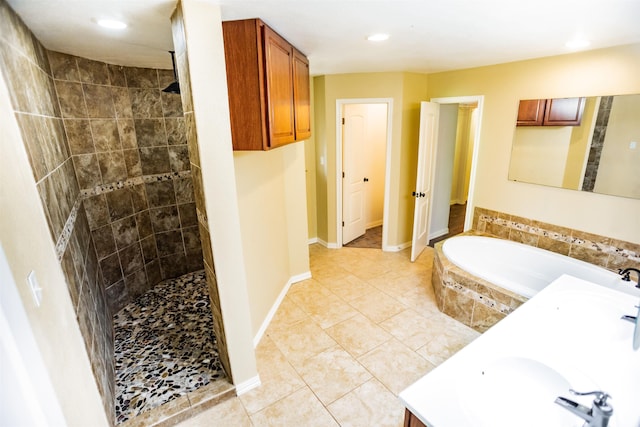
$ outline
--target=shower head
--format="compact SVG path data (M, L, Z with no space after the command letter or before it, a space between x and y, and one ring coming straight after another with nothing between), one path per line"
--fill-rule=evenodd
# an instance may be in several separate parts
M175 81L173 82L162 91L164 92L178 94L180 94L180 88L178 80L175 59L175 52L173 51L169 51L171 55L172 60L174 77Z

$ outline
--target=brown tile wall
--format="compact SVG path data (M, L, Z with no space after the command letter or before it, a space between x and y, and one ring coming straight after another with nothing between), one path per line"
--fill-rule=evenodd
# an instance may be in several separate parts
M194 199L185 126L180 95L161 92L173 79L173 71L118 66L49 51L49 58L79 186L85 198L84 207L95 246L109 305L113 313L164 279L173 278L204 267Z
M89 227L89 222L82 207L82 197L74 169L74 165L64 127L62 112L71 108L80 109L82 104L60 105L57 97L50 63L45 49L4 0L0 0L0 69L7 83L17 121L19 125L35 181L50 230L50 237L56 246L56 251L66 278L68 288L102 399L106 414L114 414L114 377L113 332L111 314L108 308L97 256Z
M541 248L597 265L615 272L621 269L637 266L640 262L640 245L625 241L558 226L535 220L476 207L474 212L473 229L499 237Z
M434 265L432 272L432 282L437 304L440 311L473 328L479 332L483 332L505 317L528 299L470 274L451 263L442 252L443 241L435 244ZM477 234L484 235L484 233L471 231L464 234Z
M232 380L222 316L213 255L208 224L198 145L198 138L196 130L190 79L185 36L181 4L179 3L172 17L173 42L176 53L176 59L186 126L187 143L189 148L189 159L192 173L198 224L200 232L202 249L204 257L204 264L211 302L214 324L214 330L220 355L221 362L229 379Z

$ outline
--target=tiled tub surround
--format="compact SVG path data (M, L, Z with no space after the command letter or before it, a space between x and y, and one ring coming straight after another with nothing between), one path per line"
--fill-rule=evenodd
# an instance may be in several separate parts
M174 80L172 71L117 66L55 52L48 52L70 151L95 247L109 306L115 312L162 280L203 268L202 255L188 153L185 125L180 95L164 93L161 89Z
M474 215L474 229L466 234L484 235L503 238L537 247L578 259L615 271L640 264L640 245L596 235L480 208L476 208ZM432 281L439 309L446 314L479 331L484 331L503 318L524 302L526 298L497 286L470 274L451 263L442 252L442 241L435 246L434 266L432 274Z
M505 317L527 300L527 298L501 288L487 281L472 275L450 262L443 253L442 248L444 241L435 244L434 264L432 272L432 282L438 308L444 313L482 333ZM471 232L463 234L484 234Z
M193 392L210 384L217 390L208 398L220 398L220 391L225 395L233 394L233 386L223 380L225 375L221 365L213 332L213 323L204 271L198 271L162 282L124 307L114 316L116 373L116 423L132 420L130 424L150 425L153 418L159 419L177 415L174 411L158 407L174 400L168 407L175 409L176 404L189 407L199 402Z
M16 119L20 127L22 139L29 158L34 180L50 230L50 236L58 251L58 255L98 387L107 414L114 414L114 372L112 315L109 310L87 217L82 206L82 199L66 134L59 101L56 94L55 84L47 51L7 4L5 0L0 0L0 69L7 85Z

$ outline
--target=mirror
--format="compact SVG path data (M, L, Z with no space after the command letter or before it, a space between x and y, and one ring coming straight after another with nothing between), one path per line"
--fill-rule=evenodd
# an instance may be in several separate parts
M640 94L520 101L508 176L510 180L640 199Z

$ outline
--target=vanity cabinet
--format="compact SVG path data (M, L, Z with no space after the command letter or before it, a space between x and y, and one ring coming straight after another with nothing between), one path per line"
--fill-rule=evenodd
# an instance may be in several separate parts
M576 126L580 125L585 103L585 97L578 98L564 98L546 99L524 100L520 101L517 120L517 126Z
M422 421L415 416L412 412L405 408L405 415L403 427L427 427Z
M310 138L310 97L308 60L304 55L259 19L222 22L226 65L232 137L234 150L268 150L305 139Z

